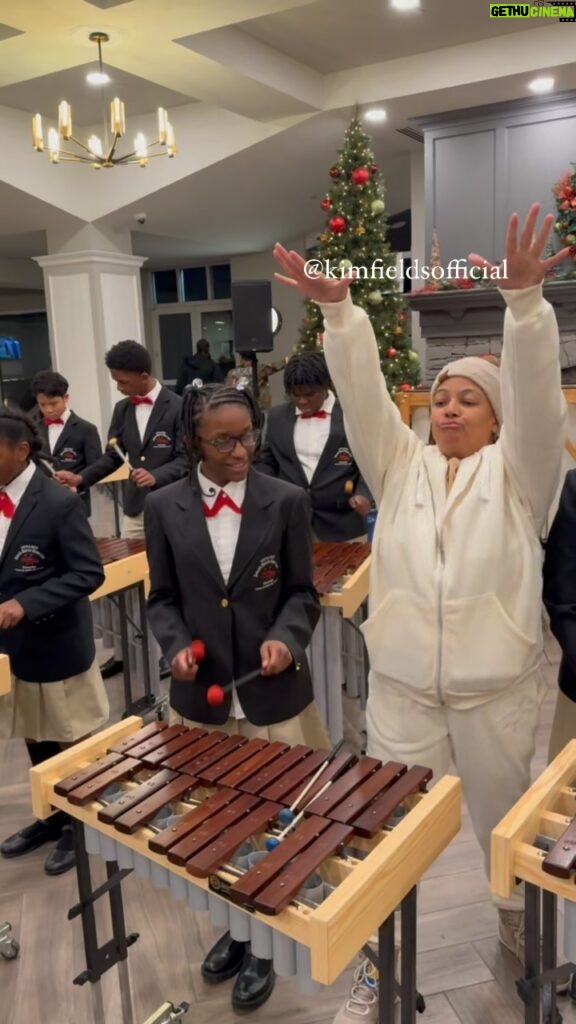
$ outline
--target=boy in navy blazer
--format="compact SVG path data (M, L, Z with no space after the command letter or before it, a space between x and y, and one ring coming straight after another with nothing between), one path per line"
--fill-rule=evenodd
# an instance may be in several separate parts
M253 471L250 466L259 441L262 416L249 390L239 390L223 384L188 390L183 405L183 433L192 468L188 477L149 497L144 511L151 586L147 610L153 631L171 667L170 707L172 721L211 727L255 738L329 748L313 700L312 684L305 653L321 611L313 583L311 535L306 495L302 490ZM233 1008L249 1011L263 1004L272 992L274 977L271 961L254 958L244 943L233 941L228 933L209 952L202 966L203 979L213 984L239 974L232 993ZM215 682L227 684L260 667L260 675L228 693L221 707L207 704L207 688ZM190 652L190 642L198 637L205 643L206 658L198 665Z
M104 725L108 718L108 700L96 662L91 610L88 598L105 580L99 553L79 497L51 479L35 463L43 447L35 424L24 413L0 408L0 650L9 656L12 675L12 691L0 698L0 738L24 738L33 765L37 765ZM3 857L18 857L59 836L59 841L44 865L48 874L59 874L74 866L73 836L65 815L56 814L46 822L38 821L7 838L0 847Z
M322 352L304 352L292 356L284 372L284 388L291 400L271 409L268 418L265 444L255 463L256 469L304 488L309 495L314 536L319 541L349 541L366 534L365 519L371 507L371 497L353 457L345 432L342 409L330 388L330 379Z
M61 470L79 474L101 456L102 452L101 440L95 425L81 418L73 411L69 409L69 383L63 375L50 369L39 373L32 379L31 388L42 417L38 425L44 451L50 458L50 463L56 474ZM89 490L85 489L78 492L83 501L87 516L91 513L90 495Z
M124 487L124 512L123 537L144 537L143 516L144 503L148 493L178 479L185 474L187 466L180 440L180 420L181 398L165 387L151 375L151 358L145 347L134 341L126 340L114 345L106 354L105 361L118 390L124 397L114 408L108 434L128 458L132 471ZM60 473L58 478L71 486L79 488L91 487L122 466L122 458L109 442L105 453L80 473Z

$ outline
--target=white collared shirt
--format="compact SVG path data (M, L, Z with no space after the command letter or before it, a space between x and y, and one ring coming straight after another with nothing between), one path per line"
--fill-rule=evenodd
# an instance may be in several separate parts
M26 468L13 480L5 487L0 489L5 492L17 508L36 470L35 464L30 462ZM12 520L0 513L0 555L2 554L10 526Z
M220 570L225 583L228 583L239 535L241 523L241 515L224 506L215 517L206 517L205 521ZM209 508L213 506L220 492L224 491L235 504L241 507L244 502L246 490L246 480L230 482L224 487L220 487L203 475L199 467L197 473L203 501ZM241 707L236 690L233 687L230 716L238 719L246 717Z
M135 411L136 419L140 440L143 442L149 420L155 403L161 391L162 385L158 380L153 387L145 396L138 396L140 397L150 399L153 404L143 403L135 405Z
M331 416L335 401L334 393L329 391L320 411L328 413L327 418L303 418L302 413L296 408L296 420L294 428L294 444L297 455L309 484L312 479L329 436L331 423Z
M65 410L60 418L64 422L47 425L48 441L50 453L53 453L65 425L70 416L70 410Z

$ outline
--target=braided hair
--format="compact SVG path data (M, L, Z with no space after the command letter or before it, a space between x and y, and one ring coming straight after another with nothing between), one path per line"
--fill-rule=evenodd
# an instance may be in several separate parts
M196 464L199 460L199 448L197 428L203 414L226 405L234 404L242 407L249 412L253 430L262 430L264 417L257 402L248 388L239 388L223 383L201 385L200 380L185 389L181 414L181 421L184 446L191 465Z
M13 448L24 441L29 447L31 460L37 462L43 448L43 443L35 422L26 414L18 410L2 406L0 410L0 441L7 441Z
M316 390L326 389L330 388L330 377L323 352L309 351L294 354L289 360L285 368L283 380L286 393L291 395L295 387L304 387Z

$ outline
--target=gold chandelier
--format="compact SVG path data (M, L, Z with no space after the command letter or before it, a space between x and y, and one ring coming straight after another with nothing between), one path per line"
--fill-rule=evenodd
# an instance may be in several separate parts
M58 129L53 127L48 130L47 147L50 162L56 164L62 161L87 163L96 169L113 167L125 164L138 164L142 167L146 167L150 158L158 156L174 157L176 151L175 134L165 109L158 107L158 139L148 144L145 135L141 132L134 137L134 150L123 155L116 155L118 141L126 134L125 105L117 96L110 103L109 131L105 117L103 139L94 134L89 137L86 144L73 136L71 104L64 100L58 106ZM90 41L96 43L98 48L98 71L87 77L95 84L103 84L111 79L103 70L101 45L110 39L105 32L92 32L89 37ZM36 152L43 152L45 148L41 114L36 114L32 120L33 144ZM76 152L61 148L60 139L74 144L82 152Z

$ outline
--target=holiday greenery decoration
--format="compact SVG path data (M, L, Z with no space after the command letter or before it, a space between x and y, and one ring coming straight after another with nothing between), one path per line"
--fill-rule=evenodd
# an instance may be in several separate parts
M420 381L420 367L417 353L412 350L407 332L408 320L400 282L396 277L396 258L387 241L387 219L385 213L384 186L370 147L370 140L356 115L348 127L338 161L327 173L333 182L319 205L328 216L316 255L324 270L329 267L333 276L350 274L353 267L359 275L350 287L353 302L365 309L373 326L380 354L380 362L389 390L392 394L398 389L409 390ZM323 335L323 320L320 309L314 302L307 302L296 352L322 347Z
M570 246L571 250L570 254L576 259L576 163L572 163L572 170L566 171L552 189L556 201L557 211L557 217L554 227L561 241L563 246Z

